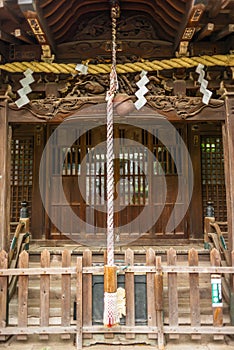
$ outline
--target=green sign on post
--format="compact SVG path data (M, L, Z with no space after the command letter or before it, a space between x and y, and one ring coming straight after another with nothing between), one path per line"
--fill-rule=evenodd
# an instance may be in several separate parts
M215 307L221 307L223 306L222 299L222 293L221 276L219 275L212 275L211 278L212 297L212 306Z

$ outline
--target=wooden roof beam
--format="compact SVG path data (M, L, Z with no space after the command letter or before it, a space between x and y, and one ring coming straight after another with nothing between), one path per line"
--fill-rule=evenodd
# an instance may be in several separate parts
M199 33L197 37L197 41L201 40L209 36L213 33L214 29L214 23L207 23L207 24Z
M21 20L16 10L15 9L16 1L14 0L0 0L0 11L7 13L7 14L13 23L16 23L18 25L20 24Z
M14 44L18 45L22 44L22 41L17 38L13 35L7 33L1 30L0 31L0 40L1 40L5 42L10 44Z
M175 43L174 50L178 49L178 50L177 54L180 56L187 55L187 52L189 44L193 37L199 24L201 18L205 10L207 1L205 0L190 0L186 2L186 13L184 19L178 32L178 35L177 40Z
M218 15L222 8L223 4L223 0L209 0L209 1L207 9L209 10L209 16L210 18L214 18Z
M234 31L234 24L228 24L225 28L213 36L212 39L213 41L217 41L233 33Z
M24 42L31 44L35 44L35 40L33 40L33 37L29 36L26 32L19 28L18 28L14 30L14 36L19 39L23 41Z
M0 42L0 62L7 61L9 59L8 50L8 46L5 42L1 41Z
M52 54L51 49L56 53L56 46L48 29L45 23L41 14L40 6L37 6L38 1L34 0L18 0L18 4L20 7L22 12L39 44L41 45L42 53L42 60L47 61L53 61L54 57Z

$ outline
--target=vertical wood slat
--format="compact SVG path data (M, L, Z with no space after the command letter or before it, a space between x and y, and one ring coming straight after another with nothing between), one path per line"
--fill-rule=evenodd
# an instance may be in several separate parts
M148 326L156 327L156 322L155 303L155 290L154 286L155 282L154 280L155 278L155 273L148 272L147 274L146 272L147 293L147 308L148 322ZM155 254L154 250L151 248L147 250L146 255L146 265L149 266L155 266ZM157 339L157 335L156 333L154 334L148 334L148 338L151 339Z
M92 274L90 273L86 273L88 274L83 274L83 326L92 326ZM85 267L92 266L92 254L91 250L88 249L83 252L83 266ZM84 334L83 337L89 339L93 338L92 334Z
M220 306L216 306L218 307L213 307L213 325L216 327L222 327L223 325L223 308ZM221 266L221 258L219 253L217 249L213 248L210 253L210 261L212 266ZM214 335L214 340L222 340L224 339L224 335ZM221 274L220 277L221 279Z
M61 276L61 325L64 326L70 326L71 314L71 275L67 275L65 274ZM71 254L68 250L64 250L62 253L62 267L70 267L71 265ZM70 339L70 334L63 334L62 336L61 334L61 339Z
M178 292L177 273L173 273L169 272L168 275L168 298L169 318L169 326L178 326ZM176 251L172 248L170 248L167 253L167 264L170 265L176 265L177 257ZM180 335L176 334L169 334L169 338L172 339L178 339Z
M225 127L223 128L224 134L224 154L225 160L224 158L225 173L226 187L227 209L228 233L228 247L231 252L234 248L234 179L233 175L234 159L234 123L233 119L234 111L234 93L233 88L229 88L225 87L224 91L226 112L225 117ZM234 291L232 285L232 293Z
M50 304L49 296L50 292L50 275L41 275L40 280L40 326L45 327L49 326L49 322ZM46 268L46 267L50 268L50 254L48 250L44 250L41 254L41 267ZM48 335L46 334L41 334L39 338L44 340L48 339Z
M83 341L82 336L83 318L82 313L83 303L82 298L83 300L83 288L82 281L83 283L82 272L82 257L78 257L77 259L76 272L76 324L77 328L76 337L76 344L77 350L81 350L82 349Z
M201 323L200 316L200 302L199 281L199 274L197 273L190 273L189 276L190 298L190 308L191 326L194 327L198 326L199 327ZM189 251L188 256L188 260L189 266L198 266L198 253L194 248L190 250ZM191 337L193 339L201 339L201 335L197 334L192 334Z
M7 297L8 281L8 277L6 276L0 276L0 311L1 309L0 316L0 328L5 328L7 325ZM8 255L3 249L0 253L0 269L7 269L8 267ZM0 335L0 341L2 341L6 340L6 336Z
M163 277L161 261L161 257L156 257L156 264L155 285L155 301L156 317L158 333L158 349L160 350L164 349L164 344L165 342L163 330Z
M28 321L28 284L29 276L25 276L21 275L23 276L19 276L18 283L18 326L21 327L27 327ZM28 268L29 264L29 257L28 252L24 251L20 254L19 259L19 268ZM17 338L19 340L27 340L27 335L18 335Z
M234 286L234 274L232 274L230 278L230 309L231 324L233 327L234 323L234 294L233 290ZM231 255L231 266L234 266L234 250L232 250Z
M8 196L9 176L10 173L8 171L10 158L10 154L8 154L8 125L7 106L7 102L2 101L0 111L0 210L1 214L0 227L0 249L7 249L9 245L8 239L9 221L9 208L8 204L9 204Z
M135 326L135 290L134 277L134 273L130 272L126 272L125 275L125 283L126 303L126 326ZM126 266L133 266L134 264L134 254L133 250L129 249L127 249L125 253L125 262ZM135 334L133 333L127 333L126 335L126 339L133 339L135 338Z

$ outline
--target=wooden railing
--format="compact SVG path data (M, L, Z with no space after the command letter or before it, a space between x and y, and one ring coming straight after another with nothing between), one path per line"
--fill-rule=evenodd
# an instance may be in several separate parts
M210 263L200 261L197 250L191 249L188 253L188 262L179 262L176 251L172 248L167 251L167 259L156 255L154 250L150 249L146 252L146 259L144 264L134 264L134 253L131 249L126 250L124 261L118 265L118 276L123 279L126 296L126 316L117 327L107 328L101 324L93 321L93 315L95 307L95 297L93 281L97 276L103 277L104 268L102 264L92 264L92 254L90 250L84 251L83 256L75 256L66 250L62 252L61 266L53 266L53 260L47 250L41 253L40 267L30 267L29 254L25 251L20 254L19 261L19 268L8 268L8 254L4 251L0 251L0 340L4 340L6 336L17 335L17 339L26 339L29 334L38 334L40 338L46 339L51 334L59 334L64 338L69 338L73 333L75 336L77 349L81 349L85 339L95 337L96 334L101 335L110 343L114 340L115 334L123 334L130 344L139 335L146 335L152 342L157 341L159 349L163 349L166 334L171 338L178 338L180 334L190 334L192 339L200 338L202 334L213 334L214 339L222 339L225 334L234 334L234 327L230 323L229 306L220 301L221 294L217 303L215 289L219 284L221 276L234 274L234 266L220 266L221 261L219 252L214 248L210 253ZM146 285L145 294L141 300L142 307L146 309L146 319L139 323L136 318L136 305L139 301L136 292L138 287L135 282L138 276L144 276ZM8 305L8 280L9 276L18 276L18 288L15 306ZM33 302L38 304L38 315L29 315L30 305L30 286L32 282L38 286L39 297ZM56 298L59 302L60 315L54 318L51 313L53 298L54 279L60 290L56 292ZM73 306L75 306L75 317L73 317ZM102 300L98 300L97 304L101 304ZM217 283L212 293L214 283ZM234 251L232 257L234 262Z

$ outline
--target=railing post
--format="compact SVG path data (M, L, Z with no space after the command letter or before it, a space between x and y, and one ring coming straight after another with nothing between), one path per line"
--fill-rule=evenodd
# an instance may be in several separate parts
M159 350L165 349L164 348L164 344L165 342L163 328L163 277L161 261L161 257L157 256L156 259L156 264L155 285L155 302L156 314L156 318L158 333L158 346Z
M211 276L212 296L213 318L213 325L216 327L222 327L223 325L223 310L222 297L221 276L220 274L212 274ZM212 267L213 266L220 266L221 264L221 258L219 253L217 249L213 248L210 254L210 259ZM224 336L222 335L214 335L214 340L223 340Z
M155 327L156 325L155 301L155 297L154 280L155 272L148 272L146 273L147 293L147 305L148 325L150 327ZM151 248L149 248L146 253L146 265L149 266L155 266L155 251ZM157 334L155 333L151 333L153 334L148 334L148 338L151 339L157 339Z
M92 326L92 273L85 273L87 274L83 274L83 320L83 326L88 326L88 327ZM83 266L85 267L92 266L92 250L88 249L83 252ZM89 339L93 338L92 334L84 334L84 338Z
M61 319L61 325L63 326L67 326L69 327L71 323L70 318L71 293L71 275L69 274L62 274L61 279L61 314L62 312ZM62 266L63 268L70 267L71 265L71 252L65 249L62 253ZM62 334L60 339L70 339L70 334Z
M0 276L0 324L0 328L5 328L7 325L7 311L8 299L7 295L8 283L8 277L6 276ZM7 269L8 267L8 257L7 253L3 250L0 253L0 269ZM0 341L2 341L6 340L6 336L2 335L0 335Z
M27 275L20 275L18 279L18 327L22 327L26 328L28 324L28 292L29 276ZM28 268L29 266L29 257L28 252L24 251L20 254L19 259L19 268ZM17 340L27 340L27 335L25 334L21 334L17 335Z
M78 257L77 259L76 274L77 281L76 282L76 325L77 329L76 336L76 344L77 350L81 350L83 341L82 337L83 331L83 320L82 309L83 303L82 301L83 297L82 274L83 267L82 266L82 257Z
M191 326L194 327L200 327L201 323L200 302L199 278L199 273L189 273L189 283L190 291L189 289L190 297L190 308ZM193 248L188 252L188 262L189 266L198 266L199 262L198 256L198 252ZM201 339L201 335L199 334L193 334L192 333L191 338L195 340Z
M43 273L40 277L40 326L43 327L48 327L49 325L50 300L50 275L43 275ZM49 268L50 266L50 253L48 250L44 250L41 254L41 267L44 268ZM43 340L47 340L49 336L47 336L49 335L44 333L39 335L40 339Z
M168 292L169 322L169 326L172 327L178 327L178 282L177 273L173 272L168 272ZM170 248L167 253L167 264L170 266L175 266L177 261L177 254L175 250L176 249ZM170 339L179 339L179 334L173 333L168 335Z
M230 290L230 311L231 325L234 326L234 293L232 287ZM234 249L231 254L231 266L234 266ZM231 277L231 286L234 286L234 274L232 274Z
M135 290L134 277L134 273L132 272L126 272L125 275L125 282L126 302L126 326L135 326ZM128 248L125 253L125 265L128 266L133 266L134 264L134 251L129 248ZM136 334L132 333L126 333L126 339L134 339Z

